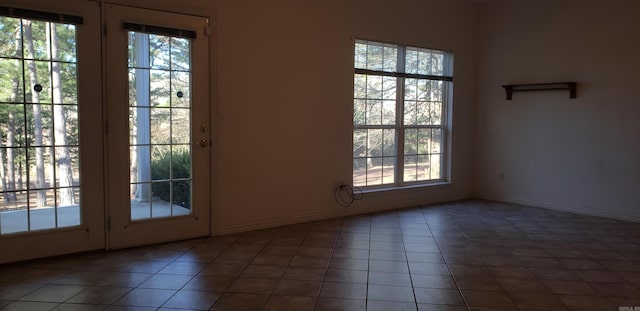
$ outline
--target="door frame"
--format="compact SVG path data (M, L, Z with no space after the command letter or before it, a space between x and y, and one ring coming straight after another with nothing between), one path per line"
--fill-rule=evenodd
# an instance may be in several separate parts
M103 165L104 145L103 119L102 110L102 89L101 62L88 60L88 56L97 55L101 58L102 39L100 33L100 19L101 11L99 3L88 1L61 0L53 2L45 2L37 0L7 0L1 5L9 7L82 16L85 20L77 27L78 57L77 70L79 123L80 143L80 180L81 184L80 203L82 221L80 226L66 228L43 230L0 236L0 263L10 262L93 250L104 249L106 236L104 212L105 208L104 169ZM16 253L4 250L18 250ZM96 109L91 109L92 105L97 105Z
M201 140L211 141L210 94L210 42L208 18L189 14L168 12L108 3L103 6L103 12L106 35L104 47L105 75L105 111L108 122L107 146L105 152L106 164L108 168L107 181L107 207L105 211L108 223L106 249L114 249L144 245L206 236L210 236L211 201L210 192L211 186L210 165L211 143L203 147L196 143ZM192 102L192 128L191 132L192 146L192 215L186 216L135 221L130 221L129 172L128 79L126 49L126 36L121 32L123 22L190 30L195 31L197 39L193 41L191 74ZM193 65L195 58L204 61L206 65ZM122 53L113 51L123 46ZM199 163L200 168L195 168L194 163ZM126 141L126 149L122 146ZM205 125L201 131L201 124Z

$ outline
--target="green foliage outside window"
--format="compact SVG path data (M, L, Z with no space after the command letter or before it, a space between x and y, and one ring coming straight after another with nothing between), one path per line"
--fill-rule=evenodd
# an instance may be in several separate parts
M151 174L153 180L163 179L167 176L172 176L172 179L188 178L191 174L191 158L190 153L186 150L181 151L175 151L173 153L165 153L152 162L151 167ZM154 182L152 185L153 196L159 198L164 201L170 202L175 205L181 206L185 208L190 208L191 192L190 182L187 180L178 180L171 182ZM170 188L173 183L173 189Z

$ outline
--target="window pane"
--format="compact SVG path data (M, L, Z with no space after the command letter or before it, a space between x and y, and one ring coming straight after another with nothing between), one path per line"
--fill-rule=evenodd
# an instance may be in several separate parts
M27 101L33 103L52 103L52 97L51 78L50 63L47 61L26 61L24 66L35 66L35 76L29 75L29 79L35 78L35 83L26 84L31 87L27 91L28 96L27 94Z
M149 45L150 67L154 69L169 69L170 63L170 37L155 35L150 34L149 37Z
M377 157L382 156L383 138L383 129L368 129L367 146L367 156L372 157Z
M150 163L151 155L151 146L133 146L130 148L131 154L131 170L130 174L132 183L145 182L151 181Z
M386 184L394 183L395 181L396 159L395 157L384 157L383 160L383 183Z
M77 137L72 133L77 133L78 127L78 122L77 105L54 105L53 108L56 128L54 138L53 144L57 146L72 145L78 145Z
M154 182L152 185L152 197L151 206L152 208L151 213L152 218L165 217L171 216L171 208L170 204L171 196L171 182L167 181L161 182Z
M164 145L159 146L157 145L152 148L151 168L151 172L152 180L166 180L171 178L170 172L172 164L172 160L171 147Z
M23 102L23 91L22 87L23 83L23 73L20 60L8 59L0 58L0 81L2 81L4 87L0 87L0 102L9 102L18 103ZM2 51L0 48L0 54Z
M418 73L418 51L414 49L410 48L407 48L405 58L405 72L408 73Z
M370 159L372 163L372 167L370 167L367 171L367 181L366 183L368 186L373 185L378 185L382 184L382 159L380 158L374 158Z
M22 192L12 192L7 194L10 198L10 200L0 200L0 210L4 213L0 219L0 234L4 234L20 232L29 230L28 225L27 202L28 194L27 190Z
M58 190L56 197L56 209L58 220L58 227L65 227L76 226L81 224L81 212L79 207L80 203L80 193L79 188L63 188ZM65 198L70 198L71 196L74 200L68 200Z
M367 75L357 74L355 75L354 76L354 98L366 98L367 82Z
M429 120L427 124L432 125L440 125L443 123L442 116L442 103L440 102L431 102L429 105Z
M52 58L53 60L67 62L76 62L76 30L75 25L65 24L58 24L52 23L51 26L52 36L52 40L57 43L57 56Z
M29 157L28 164L33 173L27 185L28 189L43 189L53 187L51 183L54 167L52 161L53 157L52 152L52 148L48 147L38 147L36 148L27 148L28 155ZM37 202L43 202L42 200ZM26 184L27 180L24 181ZM41 163L39 159L41 159Z
M418 82L417 84L418 79L405 79L405 100L416 100L417 98L417 88Z
M166 144L170 143L170 129L171 125L170 120L171 109L167 108L152 108L151 111L151 128L150 132L152 144Z
M146 183L139 184L131 184L131 192L132 196L131 205L131 219L135 220L151 218L151 191L149 190L152 184Z
M172 215L188 215L189 213L188 209L190 208L191 192L190 181L176 181L172 183Z
M172 163L172 170L171 175L173 179L184 178L191 178L191 156L189 148L180 148L174 145L172 152L173 152Z
M430 53L429 53L422 50L418 52L418 73L421 74L430 74Z
M24 126L24 106L20 104L0 104L0 125L7 128L2 130L2 136L0 142L3 146L24 146L26 142L20 134L21 133L16 131L19 127L21 130ZM31 118L30 110L27 110L27 115ZM9 140L9 137L14 138ZM31 107L28 104L27 107Z
M428 154L429 152L429 147L431 140L431 134L432 130L430 129L418 129L418 141L417 145L418 149L417 153L421 155Z
M128 43L128 64L131 69L132 67L139 68L143 68L147 69L150 68L150 57L146 52L149 48L149 34L145 33L129 32Z
M29 210L30 230L38 230L56 228L55 209L55 191L51 190L43 190L41 191L29 191Z
M191 109L186 109L175 108L171 110L171 140L173 144L189 144L191 140L190 125L190 115Z
M51 105L25 105L25 109L27 109L27 137L31 138L29 142L31 146L44 146L53 144L51 128L53 130L52 121L53 110Z
M173 107L190 108L191 104L190 99L190 76L189 72L171 72L171 106Z
M77 73L75 64L63 63L52 63L55 65L57 64L59 66L59 70L61 82L61 96L62 94L61 102L65 104L77 104ZM58 103L56 99L53 103Z
M361 157L365 157L367 154L367 130L354 130L353 139L353 157L356 158Z
M393 125L395 124L395 120L396 110L395 101L384 100L382 104L383 105L382 110L382 124L385 125Z
M382 91L383 93L382 82L383 80L381 76L373 76L369 75L368 77L367 75L367 83L366 98L371 99L382 99Z
M170 75L168 71L160 70L151 70L150 82L149 99L151 105L153 106L170 107L170 100L171 96L170 91Z
M431 74L436 75L444 75L444 53L440 52L432 51L431 58L430 66L430 70Z
M404 171L403 178L405 182L409 182L416 181L417 170L417 156L405 156L404 159Z
M396 100L397 98L397 78L391 77L383 77L383 99Z
M365 115L366 117L366 101L358 99L354 99L354 124L357 125L362 125L366 124Z
M79 172L79 147L57 147L55 150L55 158L56 180L56 187L70 187L79 185L79 177L76 172ZM72 197L70 201L74 201ZM66 202L68 201L64 200L62 201Z
M129 125L130 141L131 145L140 144L150 144L149 138L150 134L144 131L144 126L139 126L139 124L144 123L149 124L149 108L138 108L131 107L129 110Z
M13 159L12 162L7 161L7 181L6 186L9 191L21 190L27 190L27 170L28 168L26 154L26 148L7 148L4 155L5 155L7 159ZM8 200L10 201L18 199L17 198L15 193L8 194ZM14 174L10 174L12 170Z
M404 101L404 119L403 121L405 125L415 125L417 121L417 102L415 101Z
M441 167L442 163L441 162L442 156L438 154L435 154L430 156L430 179L441 179L442 177Z
M367 69L381 71L383 68L383 49L382 45L377 45L369 44L367 50Z
M429 102L419 101L421 102L417 102L416 110L417 112L416 119L416 123L414 124L421 125L431 125L431 113L433 112L430 107L431 107L431 103Z
M171 38L171 70L182 70L186 71L190 70L190 43L189 39L183 38Z
M417 49L412 51L412 62L415 58L416 60L415 72L411 71L414 73L429 75L435 75L442 76L444 71L443 70L444 53L436 51L425 49ZM413 63L411 69L414 70Z
M426 180L431 179L430 175L430 171L429 160L430 156L426 155L420 155L417 157L416 176L416 180Z
M21 25L20 24L20 19L8 17L0 16L0 42L4 42L3 47L0 51L0 57L18 57L21 55L22 51L19 50L21 40L20 36L17 36L16 33L19 33Z
M432 80L430 83L429 96L428 100L433 101L442 101L442 93L443 83L442 81L438 81Z
M412 155L417 154L417 129L407 129L406 128L405 133L404 151L406 155Z
M393 46L385 45L384 50L384 60L383 69L384 71L393 72L397 71L397 48Z
M129 106L134 106L143 105L142 103L138 103L136 83L138 78L137 76L139 69L135 69L131 68L130 67L128 75L129 79L129 93L128 91L129 99Z
M364 43L360 43L356 42L355 47L355 61L354 59L355 66L353 67L360 69L366 69L367 57L367 45Z
M23 26L23 38L24 36L23 52L26 59L49 60L50 48L48 44L47 28L49 27L49 22L35 21L24 19L22 20Z
M416 96L418 100L423 100L421 101L427 100L427 97L430 85L429 80L422 79L418 79L420 80L417 80L417 94Z
M395 156L397 152L396 147L396 134L395 129L384 129L383 132L384 138L383 155L386 156Z
M366 186L366 172L367 166L366 168L367 159L365 158L357 158L353 160L353 182L354 186Z
M442 130L440 129L432 129L430 145L430 153L442 153Z
M368 100L367 102L367 106L366 121L367 125L378 125L382 124L382 103L381 101L373 100Z

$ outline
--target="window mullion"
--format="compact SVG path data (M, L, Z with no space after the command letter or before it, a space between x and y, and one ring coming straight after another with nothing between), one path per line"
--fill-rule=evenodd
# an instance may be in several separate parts
M404 108L405 86L405 79L401 77L397 77L396 108L396 161L395 182L398 186L404 184ZM402 46L398 48L397 59L397 71L401 72L405 72L405 54L406 48Z

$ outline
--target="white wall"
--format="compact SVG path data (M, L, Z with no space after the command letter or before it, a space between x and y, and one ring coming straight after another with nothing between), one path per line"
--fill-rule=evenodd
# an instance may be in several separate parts
M217 154L214 175L217 183L214 187L213 233L217 234L383 209L388 209L469 197L471 193L472 110L474 103L477 5L462 1L405 0L390 2L384 0L316 1L283 0L269 1L227 1L216 4L217 93L214 100L219 125L215 137ZM453 164L453 184L449 186L395 191L369 195L349 209L340 208L334 201L333 188L341 182L351 182L351 154L353 71L353 38L392 42L453 51L455 55L455 90Z
M213 139L212 234L220 234L371 211L468 198L471 194L473 110L475 97L478 4L467 0L348 0L307 1L293 0L251 0L217 1L137 0L134 5L172 11L212 16L213 28L214 91L212 102L215 133ZM369 194L351 208L342 208L334 201L333 190L340 183L351 182L352 152L351 148L353 93L353 47L355 38L389 42L452 51L455 58L452 163L452 185ZM133 0L113 0L125 4Z
M537 0L496 0L483 5L482 18L483 31L477 83L478 101L476 119L474 196L485 198L631 220L640 220L640 156L640 0ZM514 93L512 101L506 101L502 84L548 82L578 81L578 99L569 99L568 91Z

